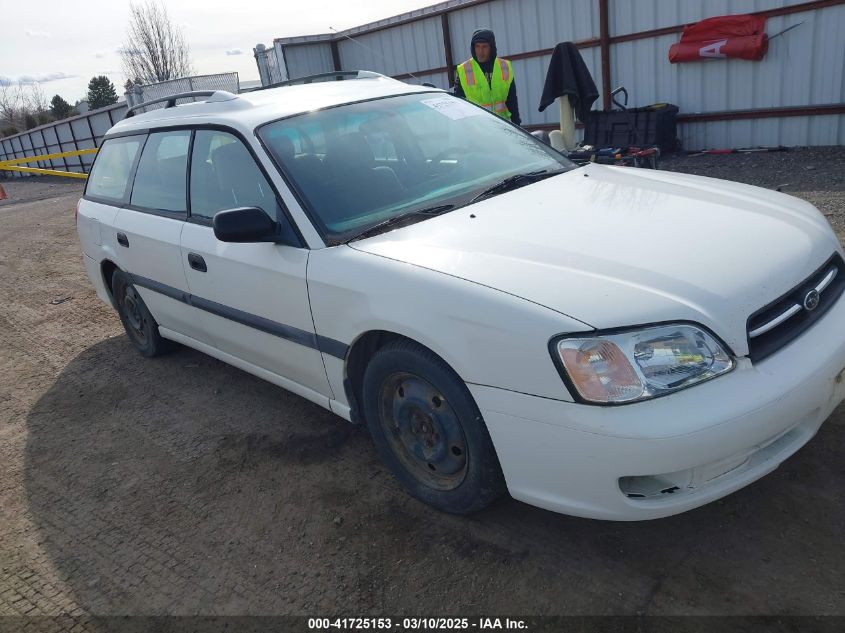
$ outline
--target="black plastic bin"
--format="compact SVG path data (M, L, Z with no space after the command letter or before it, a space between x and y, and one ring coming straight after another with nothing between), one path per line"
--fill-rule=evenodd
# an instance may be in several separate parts
M584 143L599 148L626 148L632 146L658 146L663 154L678 151L677 130L677 119L678 107L671 104L655 104L639 108L630 108L625 111L621 110L601 111L596 110L592 111L584 129Z

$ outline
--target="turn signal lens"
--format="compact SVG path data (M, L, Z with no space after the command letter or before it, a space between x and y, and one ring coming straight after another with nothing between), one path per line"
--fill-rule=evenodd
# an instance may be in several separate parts
M644 387L633 367L618 346L611 342L599 339L581 339L569 341L561 341L558 346L560 356L567 373L577 389L584 398L596 402L624 402L637 399L643 394Z

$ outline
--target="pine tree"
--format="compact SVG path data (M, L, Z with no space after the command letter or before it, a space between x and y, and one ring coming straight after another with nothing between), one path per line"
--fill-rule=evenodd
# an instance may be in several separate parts
M114 86L110 80L105 76L92 77L88 85L87 101L91 110L101 108L116 103L118 99Z
M64 100L61 96L57 94L51 100L50 112L56 120L60 120L66 118L71 115L72 108L70 104Z

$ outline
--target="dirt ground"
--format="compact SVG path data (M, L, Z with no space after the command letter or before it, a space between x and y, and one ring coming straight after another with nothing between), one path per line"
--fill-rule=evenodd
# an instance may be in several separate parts
M435 615L456 614L845 615L845 460L845 405L838 408L814 439L772 474L725 499L679 516L645 523L610 523L561 516L505 498L480 514L464 518L440 514L405 495L378 461L365 432L303 399L195 351L184 349L160 359L144 360L130 346L113 311L98 300L84 273L72 214L82 183L34 179L3 182L11 200L0 202L0 615L164 615L168 614ZM665 162L667 168L776 186L819 205L845 240L845 168L839 148L751 156L687 157Z

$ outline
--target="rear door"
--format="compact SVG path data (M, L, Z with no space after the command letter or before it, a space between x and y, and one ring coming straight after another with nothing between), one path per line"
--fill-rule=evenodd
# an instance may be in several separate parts
M107 139L102 143L88 179L77 219L77 227L83 251L100 265L102 259L108 258L120 266L118 253L114 250L116 246L114 226L115 219L121 207L128 203L131 186L131 179L147 134L136 134Z
M285 218L276 193L244 143L233 133L216 129L198 129L195 133L191 158L190 197L190 215L181 236L181 256L191 295L191 303L202 311L202 321L217 349L292 381L323 397L332 397L317 341L309 304L306 274L309 251L305 248L274 243L226 244L217 240L212 229L212 217L220 210L242 207L258 207L277 221ZM304 395L313 395L293 388Z
M132 275L134 285L160 326L208 342L208 337L204 329L197 324L194 312L188 302L188 286L181 260L180 239L187 215L187 164L191 133L190 129L149 133L140 155L128 204L118 211L109 239L120 258L119 266Z

